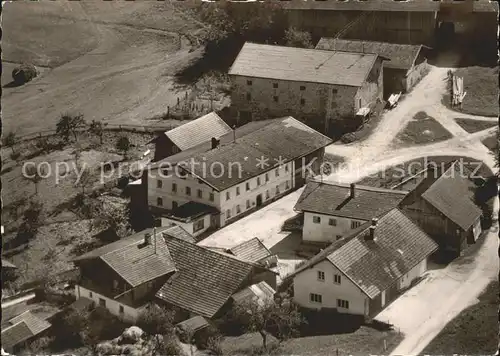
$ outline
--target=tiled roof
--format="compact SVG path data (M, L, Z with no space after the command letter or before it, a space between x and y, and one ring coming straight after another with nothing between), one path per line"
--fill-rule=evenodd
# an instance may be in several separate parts
M194 243L196 242L192 235L186 231L186 230L181 227L177 225L170 227L166 230L162 232L162 234L181 239L189 242Z
M176 220L187 222L191 221L208 214L215 214L220 212L217 208L198 202L191 201L181 205L165 214L163 216Z
M252 272L256 266L233 257L175 238L166 238L167 245L178 270L162 287L156 294L158 298L166 302L199 315L210 318L214 316L227 301L240 287Z
M424 12L437 12L440 7L439 1L423 0L413 0L405 1L383 0L356 1L352 0L348 1L330 0L325 1L307 0L301 0L283 1L275 0L281 3L284 9L296 9L333 10L358 11L385 11L396 12L400 11L405 12L409 11Z
M339 39L322 37L316 46L316 49L368 53L374 53L389 59L389 60L383 62L383 67L388 68L411 69L422 47L421 45L394 44L395 43Z
M20 322L25 322L28 327L33 335L36 335L51 327L51 324L48 322L39 318L29 311L27 311L13 318L9 321L12 325L16 324Z
M6 350L10 350L17 345L29 339L34 336L25 321L21 321L16 324L5 329L1 331L1 340L2 348Z
M209 326L208 322L204 317L200 316L196 316L189 319L183 321L177 324L176 323L176 327L184 331L191 330L189 331L195 332Z
M229 75L234 75L302 82L320 83L358 87L362 86L375 63L377 55L364 53L338 52L299 48L258 44L246 42L229 71Z
M151 235L151 243L144 246L144 238L146 233L153 235L153 229L148 229L100 248L74 259L75 262L90 259L99 258L109 266L129 284L134 287L168 274L175 271L175 266L161 233L169 228L161 228L156 230L156 238Z
M211 142L212 137L218 138L228 133L232 132L232 130L214 111L201 117L166 132L165 134L179 149L184 150L194 147L205 142Z
M271 253L257 237L251 239L229 249L230 252L241 259L254 263L260 261L265 258L271 256Z
M268 285L264 280L260 282L250 286L232 295L232 299L237 303L247 302L252 300L256 298L261 301L268 300L272 300L276 292L273 288Z
M422 194L422 198L424 199L464 230L467 231L481 215L482 211L477 206L474 202L474 194L476 187L473 181L469 177L471 172L458 161L454 161L448 169L431 185Z
M324 260L330 261L369 297L374 298L381 292L388 289L415 266L437 250L437 244L402 212L396 208L379 218L375 233L375 240L372 241L366 238L370 235L369 223L364 224L346 237L334 243L314 257L296 271L295 275L306 269L311 267Z
M355 198L350 198L350 185L336 184L328 182L321 182L311 181L306 186L294 208L295 210L313 212L328 215L366 220L376 217L387 212L398 205L404 198L407 192L398 190L393 190L355 185Z

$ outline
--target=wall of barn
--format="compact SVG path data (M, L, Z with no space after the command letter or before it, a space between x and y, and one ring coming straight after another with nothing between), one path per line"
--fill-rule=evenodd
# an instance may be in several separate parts
M408 73L406 77L406 83L405 91L408 92L412 90L414 86L418 84L428 71L428 64L426 60L424 60L424 61L412 67L412 68Z
M365 83L363 83L362 87L358 89L354 99L354 115L360 109L364 107L368 107L372 108L377 102L383 100L383 69L382 60L378 57L373 67L369 74Z

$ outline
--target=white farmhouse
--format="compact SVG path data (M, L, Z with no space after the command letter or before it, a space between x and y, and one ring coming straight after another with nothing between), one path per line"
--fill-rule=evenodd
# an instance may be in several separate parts
M291 117L260 122L253 122L243 126L226 135L177 154L155 163L150 168L146 177L148 204L149 208L163 226L174 224L181 226L195 237L208 230L224 226L285 195L304 184L307 171L316 172L322 161L325 146L330 144L332 140Z
M406 191L377 188L352 184L348 185L326 182L310 181L301 195L294 209L304 213L303 242L323 243L336 241L352 230L373 218L383 214L396 207L403 199L407 193Z
M339 312L373 317L427 271L427 258L439 248L436 243L401 211L396 208L379 218L374 218L371 223L365 223L343 239L333 243L296 270L293 275L294 300L303 307L314 309L335 309Z

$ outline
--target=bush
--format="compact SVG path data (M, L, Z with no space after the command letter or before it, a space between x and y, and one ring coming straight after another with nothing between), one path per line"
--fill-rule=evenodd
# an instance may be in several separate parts
M341 140L342 143L346 144L351 143L357 140L357 137L355 133L347 133L343 135L340 140Z
M313 45L311 36L309 32L303 31L294 28L290 28L286 30L284 39L285 41L285 45L290 47L309 48L309 49L314 47Z
M13 81L17 84L21 85L30 81L38 75L37 71L35 66L30 64L22 64L21 66L17 67L12 71L12 75Z
M219 342L221 336L219 330L214 326L209 326L195 333L194 337L195 343L198 349L204 350L209 348L211 342L215 342L215 339L219 338Z
M15 161L16 160L20 158L21 154L22 153L15 151L17 152L13 152L10 154L10 158Z
M169 335L173 334L174 326L173 328L174 312L165 308L161 307L156 304L150 303L146 308L139 316L136 322L136 326L140 327L142 330L151 335L157 335L155 334L165 335Z
M206 350L212 351L211 352L215 355L223 355L222 345L221 347L222 336L220 335L216 335L218 336L213 336L208 339L207 342Z

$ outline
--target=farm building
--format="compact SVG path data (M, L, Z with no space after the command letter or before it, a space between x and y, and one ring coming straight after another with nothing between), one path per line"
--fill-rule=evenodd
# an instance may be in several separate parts
M191 148L203 143L208 142L214 137L218 138L233 131L214 111L203 116L173 129L165 132L150 142L155 143L155 149L153 161L157 161L172 155Z
M169 305L177 310L176 317L181 321L198 315L210 318L217 314L226 305L232 294L253 284L265 281L272 287L276 288L276 273L262 266L246 262L230 254L220 253L194 244L188 234L178 226L148 229L89 252L73 260L80 271L80 280L76 283L75 292L78 299L83 298L90 300L126 321L134 322L147 304L153 301Z
M246 42L242 48L229 71L232 83L231 101L237 113L239 122L246 122L265 118L292 115L320 132L328 132L329 122L333 120L352 122L357 112L362 108L374 106L383 99L383 58L375 54L319 50L257 44Z
M330 144L332 140L291 117L281 119L253 122L235 129L232 133L167 158L151 165L145 175L149 209L163 226L175 224L181 226L198 239L208 230L222 227L291 192L305 183L306 175L315 173L322 161L325 146Z
M402 212L397 207L379 218L364 224L343 239L333 243L296 270L293 275L294 300L303 307L314 309L335 309L341 313L357 314L372 318L426 272L428 258L437 248L437 244Z
M26 311L10 319L2 323L1 338L2 350L12 353L16 353L28 343L34 341L34 339L45 336L52 325L47 321L40 318L29 311ZM5 319L3 315L1 319Z
M367 222L373 217L377 217L396 207L404 198L407 192L399 190L392 190L365 186L353 184L349 185L312 181L307 184L293 209L304 214L304 221L302 237L303 241L317 243L330 243L340 239L354 229Z
M409 92L421 79L426 74L428 67L427 60L424 55L424 49L422 45L417 45L397 44L385 42L379 42L355 40L345 40L325 37L320 40L316 46L316 49L327 50L334 50L361 53L374 53L388 59L383 62L383 73L384 99L393 94Z
M482 212L475 202L475 192L477 188L473 180L469 178L471 173L460 161L456 160L440 167L430 165L425 172L425 176L400 204L401 208L409 216L438 243L441 249L460 254L469 244L473 244L481 234L481 224Z

